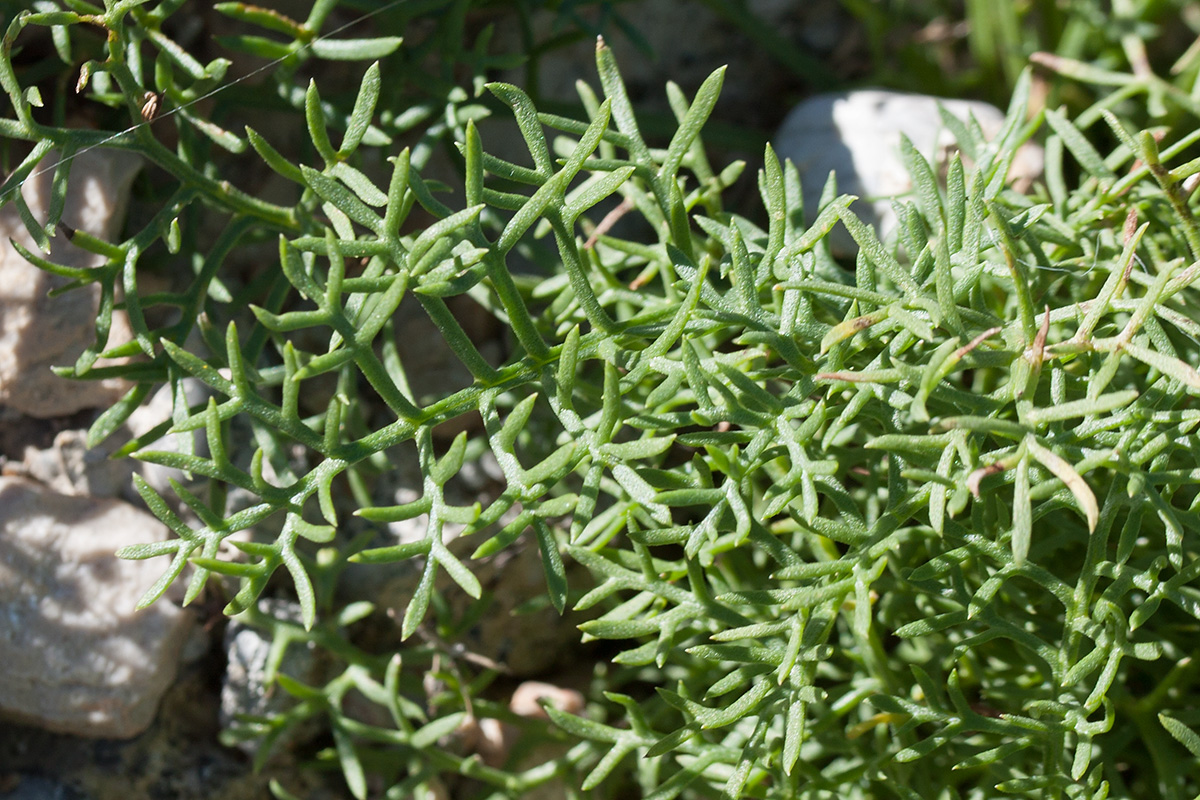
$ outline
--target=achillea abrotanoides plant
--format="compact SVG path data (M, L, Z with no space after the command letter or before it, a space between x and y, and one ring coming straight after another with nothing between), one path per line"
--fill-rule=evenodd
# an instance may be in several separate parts
M226 612L275 630L278 657L291 642L315 641L341 669L324 686L273 675L300 702L285 714L245 722L233 735L274 742L306 718L324 718L352 794L416 797L459 775L463 796L516 797L551 781L583 797L1193 797L1200 789L1194 659L1200 615L1197 482L1200 236L1189 196L1200 162L1180 160L1200 136L1187 128L1138 133L1109 111L1132 93L1115 93L1081 126L1052 109L1028 119L1029 73L1019 83L1004 130L993 142L947 115L971 168L955 157L944 180L909 146L914 196L900 201L900 240L890 246L855 218L831 180L813 226L805 226L796 171L767 151L758 182L767 227L723 210L721 195L742 168L712 169L698 135L721 90L720 69L690 98L668 85L679 128L661 150L646 144L609 49L597 46L600 93L581 85L584 120L541 114L517 86L491 83L486 90L513 113L530 155L519 164L491 155L474 124L490 103L449 86L438 103L398 89L421 74L397 38L320 39L332 2L319 1L306 23L232 2L217 10L277 37L235 36L228 44L282 60L258 93L303 115L311 150L286 156L255 130L227 130L191 102L223 85L227 61L198 62L162 30L180 3L64 1L11 21L0 69L14 115L0 122L5 137L35 143L2 189L6 201L33 170L55 169L56 192L69 191L71 154L98 145L137 151L176 182L145 225L117 243L74 238L109 261L96 271L68 270L26 252L42 268L105 288L97 341L104 343L113 307L126 309L137 338L105 353L94 347L63 373L86 380L123 374L137 385L91 429L100 442L163 382L177 388L173 418L123 450L209 480L204 496L176 485L191 522L142 481L138 491L176 536L121 555L163 559L164 575L142 601L151 604L191 565L187 600L224 575L236 588ZM428 695L433 648L416 637L397 653L362 650L345 631L371 604L337 605L337 578L346 563L419 562L422 576L398 624L406 640L429 618L451 633L434 580L442 572L475 598L481 583L442 540L447 524L463 526L482 557L527 541L541 552L549 604L591 611L583 638L612 640L613 664L597 664L593 704L579 716L549 708L550 723L522 722L526 737L566 743L549 762L487 765L446 738L469 719L512 717L486 694L493 673L464 662ZM91 99L124 109L134 127L118 136L35 119L41 96L15 72L10 55L26 29L49 27L62 60L91 45L80 84ZM393 313L411 294L473 377L470 387L428 401L396 351ZM294 83L298 65L308 57L373 60L356 95L330 99ZM404 506L373 506L370 486L401 446L415 448L424 478L422 497ZM447 304L466 295L510 329L511 356L499 365L484 357ZM295 187L295 204L275 205L240 192L232 162L212 147L261 160ZM483 505L452 506L444 487L487 451L503 471L503 491ZM1047 136L1047 179L1027 197L1006 189L1006 171L1020 143ZM462 195L444 195L419 172L439 136L456 142L465 174ZM230 292L224 279L241 246L277 239L278 262ZM138 272L164 245L190 272L172 292L140 293ZM304 627L265 618L254 603L278 572L303 606ZM433 15L454 57L482 76L485 49L460 50L462 15ZM631 241L596 225L618 199L644 223L645 238ZM861 248L852 272L832 260L823 240L840 223ZM389 546L381 522L427 518L423 540ZM328 375L338 388L318 413L301 411L307 384ZM150 95L179 141L168 148L141 119ZM207 451L168 452L155 441L203 429ZM343 709L352 689L385 711L369 723ZM433 428L471 414L483 422L446 443ZM180 385L188 377L207 385L212 399L190 407ZM55 215L27 223L39 243L59 230ZM229 537L273 520L278 534L268 540ZM592 581L567 583L566 560L585 566ZM224 500L233 488L254 499L231 514ZM197 234L216 215L225 229L210 243ZM381 153L389 166L378 184L366 174ZM248 448L229 435L235 422L254 432ZM1116 137L1111 153L1098 152L1089 134ZM100 356L136 356L126 365L94 367ZM229 93L213 108L234 119ZM106 28L107 44L82 33Z

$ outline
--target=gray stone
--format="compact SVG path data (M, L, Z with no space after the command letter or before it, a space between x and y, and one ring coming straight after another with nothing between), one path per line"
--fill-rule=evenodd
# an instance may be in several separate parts
M42 449L27 446L20 472L44 484L55 491L66 495L101 498L117 497L129 487L133 468L131 459L112 459L108 456L115 446L107 444L89 450L86 444L86 431L69 429L58 432L51 448Z
M3 474L31 478L62 494L98 498L122 498L138 507L143 503L132 482L132 474L137 473L187 520L194 519L189 509L179 503L169 481L174 479L203 496L205 483L174 468L126 457L112 458L113 454L130 439L142 436L172 417L172 392L170 386L164 386L132 414L121 430L94 448L87 448L87 430L72 428L58 431L49 447L25 444L22 462L10 461L3 464ZM204 431L200 430L166 435L147 445L147 449L171 452L183 452L190 441L192 451L200 455L208 454ZM190 377L182 382L188 405L195 407L207 397L204 385ZM18 415L8 425L30 427L38 422Z
M296 703L296 699L269 680L267 669L273 638L270 631L235 619L227 625L224 642L227 659L226 671L222 681L220 701L220 723L223 728L236 732L245 725L244 717L274 716L284 713ZM287 648L278 671L305 684L312 685L320 682L320 667L313 642L292 642ZM258 602L257 611L267 617L294 624L298 628L302 627L302 610L297 602L264 598ZM237 747L253 756L259 744L257 737L238 741ZM310 724L304 732L291 734L302 738L315 730Z
M16 207L11 203L0 208L0 403L35 417L63 416L85 408L108 406L129 388L125 380L73 381L55 376L49 368L56 365L72 365L94 338L94 322L100 299L100 285L94 284L51 298L48 293L68 281L29 264L8 241L13 238L33 253L39 251L19 217ZM71 163L70 181L63 218L64 224L109 241L119 230L130 186L141 162L137 156L114 150L88 150L77 155ZM50 152L20 190L35 219L46 220L53 168L58 159L57 151ZM50 261L74 267L94 268L104 264L104 259L72 245L62 233L52 239ZM132 338L125 313L115 312L108 342L110 346Z
M123 546L164 539L167 529L153 517L121 501L66 496L24 479L3 477L0 481L0 659L0 713L27 724L76 735L118 738L134 737L151 723L159 700L175 676L181 648L187 636L191 616L164 599L139 613L133 609L167 564L162 560L122 561L113 554Z
M863 221L874 226L885 241L899 225L891 200L910 194L913 186L900 154L901 135L907 136L917 150L943 174L957 142L942 121L938 106L964 121L973 115L988 138L995 136L1004 124L1004 113L987 103L875 90L813 96L793 109L774 138L773 146L780 159L789 158L796 164L802 183L806 215L810 222L815 218L820 197L829 174L836 171L839 193L862 197L852 208ZM1031 143L1022 146L1007 178L1021 191L1042 175L1043 153L1041 146ZM829 237L835 255L853 255L858 249L845 230L839 225Z

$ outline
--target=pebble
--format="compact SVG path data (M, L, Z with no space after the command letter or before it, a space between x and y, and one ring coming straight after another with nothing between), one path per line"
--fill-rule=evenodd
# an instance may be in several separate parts
M151 723L160 699L175 677L181 650L187 638L192 616L165 599L140 612L134 610L142 594L158 579L166 565L164 558L125 562L113 554L123 546L162 540L169 531L157 519L122 501L68 496L21 478L0 477L0 664L0 713L23 723L53 731L93 737L130 738L144 731Z
M59 431L50 448L26 447L23 461L19 467L11 467L10 472L19 472L65 495L89 497L117 497L129 488L134 465L131 459L113 459L109 457L112 447L87 448L86 431L73 429Z
M892 205L893 198L909 200L913 185L900 153L901 135L907 136L919 153L934 164L935 173L944 174L950 155L957 149L954 137L944 125L938 106L964 122L973 114L987 138L994 137L1003 127L1005 114L988 103L878 90L857 91L817 95L804 101L791 111L772 142L779 159L792 159L801 178L806 216L810 223L816 216L822 192L831 171L836 173L839 194L851 194L862 198L851 207L861 220L874 226L885 241L894 233L899 223ZM1030 142L1020 149L1008 177L1015 188L1024 189L1042 174L1044 155L1041 146ZM830 233L830 246L836 256L853 257L858 247L840 224Z
M67 279L49 274L26 261L8 241L13 238L33 253L40 252L17 214L16 206L10 203L0 209L0 403L30 416L41 418L64 416L86 408L108 407L130 387L126 381L112 378L101 381L73 381L53 375L51 366L72 366L84 349L93 343L101 287L96 283L49 298L48 292L67 283ZM64 224L111 242L119 231L132 182L141 162L137 156L117 150L84 150L71 161L70 182L63 217ZM48 168L58 161L57 151L51 151L24 185L20 191L35 219L46 220L53 170ZM50 261L72 267L95 268L105 263L103 258L75 247L62 231L51 240ZM113 344L133 338L124 311L114 312L109 344Z
M244 717L279 716L296 704L296 699L268 680L267 669L273 638L270 631L232 619L226 629L224 643L227 660L226 671L222 681L220 701L220 720L222 728L236 730L245 724ZM288 646L278 667L278 671L305 684L319 684L321 676L313 642L292 642ZM299 604L291 601L263 598L258 601L258 611L269 617L301 627L302 613ZM239 741L237 747L252 756L261 742L255 738ZM298 739L314 732L312 724L305 726L306 733L293 733Z

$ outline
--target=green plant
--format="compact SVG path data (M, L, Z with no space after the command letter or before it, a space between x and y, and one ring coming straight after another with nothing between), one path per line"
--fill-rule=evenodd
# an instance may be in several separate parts
M971 167L952 159L943 188L929 163L907 148L915 196L900 202L900 240L887 245L851 214L831 179L815 224L804 227L797 172L768 151L758 181L767 227L724 211L720 195L742 168L712 169L698 135L721 89L720 69L691 98L667 86L680 127L661 150L644 141L609 49L596 47L601 96L581 85L584 120L541 114L517 86L486 86L513 114L530 156L523 165L488 154L476 125L484 101L449 88L436 116L378 104L390 60L367 68L358 90L329 102L292 84L330 2L321 2L303 26L230 3L223 12L292 37L275 79L278 95L304 114L311 151L287 158L253 130L241 138L194 111L174 116L180 146L170 151L142 124L120 137L37 123L35 95L13 70L10 49L26 27L49 26L72 43L81 26L102 24L114 42L90 63L92 97L121 104L136 123L145 91L161 91L180 106L222 80L219 61L203 66L166 42L160 25L180 4L68 2L69 9L19 15L9 27L0 78L17 116L0 124L8 137L38 142L0 193L38 169L51 144L69 154L101 142L142 152L179 183L147 226L118 244L74 237L110 261L96 272L69 271L27 252L44 269L105 287L106 309L125 308L137 338L103 355L139 355L130 365L96 367L100 344L66 372L82 379L121 374L138 385L91 429L94 442L110 434L157 384L199 379L214 397L193 407L178 389L173 418L122 451L208 479L207 493L175 485L194 523L142 482L138 490L176 538L124 551L125 558L171 558L149 604L192 564L188 600L227 575L238 582L226 612L274 631L277 658L294 642L314 641L339 667L323 686L273 675L297 705L235 731L272 745L305 719L323 719L334 745L316 760L337 762L353 795L430 796L447 776L465 777L460 793L513 798L554 780L573 797L1192 797L1200 788L1196 751L1197 515L1200 325L1195 306L1200 237L1189 193L1200 162L1181 160L1200 132L1133 132L1112 112L1102 115L1117 146L1103 156L1068 116L1051 109L1027 121L1030 73L1019 79L1005 128L993 142L947 116ZM529 545L541 553L549 604L589 611L584 637L614 643L612 664L598 663L592 705L580 716L549 708L550 724L513 718L487 691L496 672L460 661L429 688L437 645L411 638L428 618L447 636L459 626L435 580L444 571L466 595L480 596L479 579L442 541L450 523L480 541L475 557ZM382 564L418 560L422 574L399 623L406 644L396 652L369 650L352 633L371 604L338 605L337 583L348 562ZM473 378L462 390L429 399L396 352L393 315L404 296L413 295ZM528 740L562 744L548 761L491 766L455 748L454 731L487 716L521 725ZM294 205L271 205L232 189L211 167L210 143L244 151L243 141L297 190ZM444 200L393 136L453 137L462 155L463 190ZM511 329L511 357L489 362L446 301L466 296ZM1005 188L1008 163L1046 122L1050 157L1044 188L1026 197ZM503 489L485 504L454 506L445 496L464 466L489 452L502 468ZM371 485L414 450L424 479L421 499L398 507L379 504ZM140 294L137 273L156 248L187 255L182 289ZM238 286L223 269L239 246L271 238L279 261ZM279 573L302 604L304 625L268 619L254 605ZM625 239L596 221L618 196L650 233ZM832 260L823 239L842 223L861 247L852 272ZM385 544L376 523L426 517L425 539ZM204 430L207 453L155 450L157 438ZM387 58L397 40L322 46L332 54ZM200 251L201 204L229 221L210 251ZM300 398L326 374L337 384L323 407L304 413ZM143 40L157 53L153 85L126 45ZM482 424L445 441L437 426L476 415ZM354 693L382 710L365 721L346 704ZM369 172L369 151L389 154L381 181ZM568 583L566 561L584 566L591 582ZM175 323L151 325L160 306L180 309ZM232 513L226 501L233 488L254 499ZM1084 175L1074 186L1063 171L1068 152ZM238 446L233 424L252 430L252 447ZM41 242L58 226L28 221ZM242 555L218 558L224 540Z

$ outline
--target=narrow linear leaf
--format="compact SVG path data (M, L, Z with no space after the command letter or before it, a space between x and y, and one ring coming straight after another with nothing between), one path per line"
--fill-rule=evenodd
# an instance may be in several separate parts
M341 61L381 59L394 53L401 45L403 41L402 37L386 36L370 39L318 39L310 45L312 51L318 58Z
M379 61L375 61L364 74L356 100L348 122L347 129L338 152L339 157L345 158L357 149L371 122L379 95L381 82Z
M1190 388L1200 390L1200 372L1181 360L1132 342L1122 344L1121 349L1132 357L1165 374L1179 381Z
M1160 713L1157 717L1165 729L1190 752L1195 756L1200 757L1200 735L1183 723L1164 713Z
M1089 532L1094 532L1099 518L1099 506L1093 493L1088 485L1071 464L1056 454L1040 445L1031 437L1027 437L1025 446L1033 457L1066 485L1074 496L1080 508L1084 513L1088 524Z
M1015 471L1014 485L1012 548L1014 562L1018 567L1024 564L1030 548L1032 532L1032 510L1030 498L1029 471L1029 456L1020 458Z

